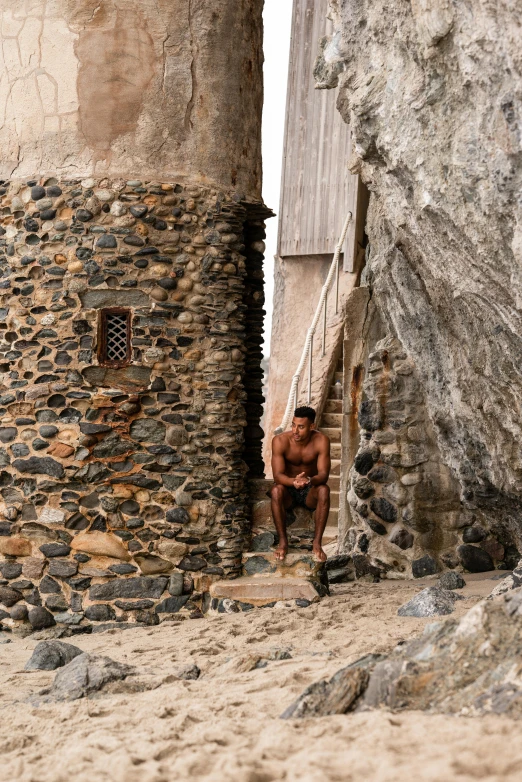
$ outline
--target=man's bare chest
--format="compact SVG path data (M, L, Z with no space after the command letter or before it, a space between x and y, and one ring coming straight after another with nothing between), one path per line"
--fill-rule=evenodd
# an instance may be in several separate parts
M317 448L310 444L301 449L290 443L285 453L285 459L287 463L296 466L307 466L316 465L318 456Z

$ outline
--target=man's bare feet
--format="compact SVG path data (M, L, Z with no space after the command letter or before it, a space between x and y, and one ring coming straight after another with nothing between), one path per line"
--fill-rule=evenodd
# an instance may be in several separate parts
M284 561L288 552L288 544L285 540L285 542L280 542L278 546L275 550L275 556L276 560L280 561Z
M315 560L321 562L326 562L327 558L326 554L322 548L321 544L314 542L313 545L313 555Z

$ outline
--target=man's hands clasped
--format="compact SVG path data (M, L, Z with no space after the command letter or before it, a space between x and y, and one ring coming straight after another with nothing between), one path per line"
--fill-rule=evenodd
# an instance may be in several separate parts
M310 478L303 472L294 478L293 484L294 488L299 490L310 484Z

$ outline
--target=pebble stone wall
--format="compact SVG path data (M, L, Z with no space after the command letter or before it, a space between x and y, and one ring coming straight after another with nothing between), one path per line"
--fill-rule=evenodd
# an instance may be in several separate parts
M93 622L140 622L152 625L175 613L197 617L208 607L208 589L213 580L238 575L249 534L246 475L260 470L261 358L263 290L262 270L265 208L238 195L181 184L106 180L60 181L0 182L0 623L36 630L62 623L80 631ZM131 310L132 359L125 367L100 366L98 348L100 312L113 306Z
M369 355L363 387L363 398L358 410L358 424L360 428L360 445L351 473L348 495L353 523L348 535L348 550L352 553L357 577L422 577L435 574L446 568L462 568L471 572L483 572L498 568L513 569L521 557L508 534L504 536L501 529L491 530L479 512L464 506L461 500L460 486L449 467L444 463L426 408L423 389L414 364L397 339L388 337L377 343L373 352Z

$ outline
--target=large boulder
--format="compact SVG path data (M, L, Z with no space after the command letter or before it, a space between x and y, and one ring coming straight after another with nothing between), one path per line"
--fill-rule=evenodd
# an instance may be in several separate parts
M448 615L454 611L454 602L459 598L452 591L438 587L428 587L420 592L416 596L399 608L397 612L399 616L424 617L443 615Z
M69 701L76 700L102 690L107 684L124 679L133 672L133 668L115 661L108 657L83 653L76 657L58 672L48 693L48 700L61 701Z
M326 568L328 576L328 582L331 584L351 582L355 579L355 571L352 557L348 555L339 555L328 558L326 564Z
M494 569L494 563L490 555L487 551L472 545L465 544L458 547L458 553L462 566L471 573L486 572Z
M462 589L466 586L466 582L462 576L455 571L449 571L440 576L438 580L438 584L439 588L446 590Z
M488 597L491 598L499 596L511 590L516 589L522 586L522 560L510 575L506 575L492 591Z
M517 588L494 600L484 600L474 606L458 621L452 618L429 624L421 635L404 645L398 646L390 655L369 655L341 670L330 679L317 682L309 686L296 701L284 711L282 718L296 718L367 710L375 708L406 709L472 716L504 714L513 718L522 718L522 680L520 676L520 639L522 635L522 588Z
M76 657L82 654L82 650L75 646L58 640L49 640L38 643L34 650L32 655L24 667L25 670L53 670L66 665Z
M344 668L337 672L329 681L323 680L309 686L298 699L287 708L280 717L283 719L328 716L336 714L343 714L351 710L357 700L367 688L369 679L369 672L378 660L383 659L378 655L369 655L355 663Z

